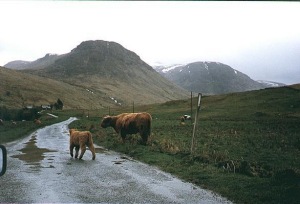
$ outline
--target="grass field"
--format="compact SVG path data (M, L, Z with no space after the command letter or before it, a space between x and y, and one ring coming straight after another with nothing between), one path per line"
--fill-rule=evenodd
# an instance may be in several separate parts
M235 203L299 203L300 198L300 89L282 86L282 88L270 89L240 93L202 97L201 108L197 128L195 150L192 155L190 151L193 126L193 121L186 121L183 125L179 119L181 115L190 114L190 100L172 101L165 103L134 107L135 112L146 111L151 113L153 119L151 136L147 146L139 145L139 135L129 136L124 145L119 137L112 128L104 129L100 127L101 118L108 113L115 114L133 111L132 107L116 109L106 109L75 112L66 112L56 113L68 116L77 116L80 120L73 122L70 127L85 130L90 130L93 134L94 142L109 149L124 153L136 159L158 167L163 170L171 173L187 181L192 182L204 188L209 189L226 197ZM196 110L196 97L193 101L193 110Z

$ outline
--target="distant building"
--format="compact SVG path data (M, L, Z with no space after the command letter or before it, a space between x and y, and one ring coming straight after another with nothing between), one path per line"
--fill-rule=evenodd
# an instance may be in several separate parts
M50 110L51 109L51 105L41 105L41 108L44 110Z
M28 109L29 111L29 109L33 109L33 105L26 105L24 109Z

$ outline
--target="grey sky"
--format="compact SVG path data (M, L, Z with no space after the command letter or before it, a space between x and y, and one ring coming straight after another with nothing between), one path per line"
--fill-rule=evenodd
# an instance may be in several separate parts
M84 40L104 40L118 42L126 48L135 52L146 62L151 65L159 63L163 64L184 63L199 61L216 61L227 64L255 79L272 80L289 84L300 83L300 28L299 24L300 14L300 2L176 2L124 2L115 1L111 2L47 1L0 1L0 24L1 28L0 37L0 66L10 61L17 60L33 61L49 53L63 54L69 52Z

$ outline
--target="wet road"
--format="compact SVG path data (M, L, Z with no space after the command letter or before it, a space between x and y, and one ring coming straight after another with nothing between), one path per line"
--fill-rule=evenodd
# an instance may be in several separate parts
M12 203L121 203L226 203L228 201L208 191L199 188L189 183L183 182L171 175L163 172L155 168L133 160L123 155L113 152L104 150L100 147L96 148L96 160L91 160L92 155L88 148L82 160L78 160L70 157L68 147L69 143L68 124L76 119L71 117L69 120L40 129L24 139L16 142L7 144L8 154L8 165L6 174L0 178L0 203L7 202Z

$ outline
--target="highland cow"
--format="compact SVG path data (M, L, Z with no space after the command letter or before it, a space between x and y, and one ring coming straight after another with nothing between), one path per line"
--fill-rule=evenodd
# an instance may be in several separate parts
M73 150L75 146L75 158L77 158L78 157L79 149L81 149L81 153L79 157L81 160L86 150L86 147L87 145L92 153L92 159L95 160L95 150L92 138L92 134L88 131L78 131L75 129L71 129L69 130L70 136L70 154L72 158L73 156Z
M150 114L149 114L145 112L141 113L126 113L120 114L116 116L105 116L102 121L101 126L102 128L113 127L116 132L121 134L121 137L124 143L127 134L134 134L139 133L142 139L142 144L146 145L147 142L150 135L151 129L151 123L152 119Z
M36 125L41 125L42 124L40 120L39 119L35 119L34 122Z

